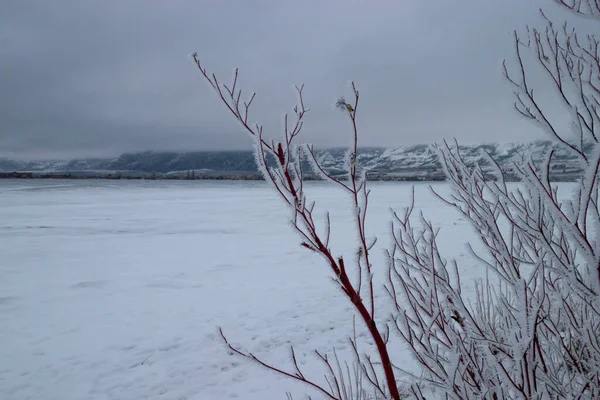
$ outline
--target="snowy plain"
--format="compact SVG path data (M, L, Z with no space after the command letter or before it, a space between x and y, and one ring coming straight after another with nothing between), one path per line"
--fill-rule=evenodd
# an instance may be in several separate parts
M349 353L347 338L353 325L350 307L333 286L325 262L302 247L288 222L290 214L265 182L182 181L0 181L0 400L160 399L179 400L230 399L285 399L287 390L297 399L317 393L228 353L216 330L220 325L231 341L280 366L290 366L289 347L292 343L307 374L321 381L322 368L311 353L314 348L329 352L334 345L340 354ZM468 254L464 244L476 236L464 219L430 193L428 184L416 184L416 211L422 210L440 229L440 246L448 257L457 257L467 287L484 272ZM369 210L368 235L380 238L373 254L376 274L385 272L384 248L389 247L390 206L399 212L410 203L411 183L371 183L372 194ZM308 183L308 197L317 202L317 216L332 211L332 249L350 259L357 250L349 214L349 203L342 192L322 183ZM449 192L445 183L432 185L443 194ZM405 367L412 362L408 356L401 358ZM379 302L385 315L386 298Z

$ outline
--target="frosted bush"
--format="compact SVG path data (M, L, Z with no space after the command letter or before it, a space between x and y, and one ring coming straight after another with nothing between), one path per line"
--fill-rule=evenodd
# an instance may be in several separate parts
M460 281L461 266L441 255L436 241L437 229L421 214L415 222L412 207L393 215L393 247L387 251L388 266L373 266L369 258L376 241L366 233L369 194L365 171L357 160L359 92L352 83L353 101L339 100L336 105L350 120L354 144L345 155L346 176L334 178L318 161L313 147L295 145L307 114L300 86L292 123L286 115L282 142L265 139L262 126L247 123L254 94L243 102L236 72L232 86L223 85L202 66L197 54L192 55L200 71L245 130L255 139L255 158L260 170L291 212L291 222L305 248L322 256L332 279L348 299L374 346L369 350L359 349L355 335L349 335L354 363L341 362L335 350L331 354L315 353L324 368L324 378L305 376L292 348L289 368L270 365L224 340L232 352L306 385L327 399L399 399L403 397L463 399L553 399L600 398L600 283L598 177L600 162L599 130L600 122L600 53L594 36L580 36L565 25L559 29L548 19L544 30L528 30L528 38L513 35L518 63L513 73L505 64L505 76L514 89L517 111L541 128L566 151L576 155L582 173L567 200L561 200L550 173L554 154L552 148L539 163L530 158L513 164L510 171L502 171L490 156L482 153L482 163L469 166L462 158L457 144L433 146L452 188L452 195L439 199L460 212L478 233L484 251L470 253L487 272L486 279L475 282L475 298L468 298L463 292L464 282ZM316 205L305 197L302 177L307 163L319 177L346 192L353 204L352 217L358 240L356 257L348 261L329 247L331 220L328 214L322 222L312 216ZM527 55L544 68L548 83L554 86L565 106L570 109L576 135L558 130L530 87ZM403 341L420 367L420 374L402 369L406 360L396 358L389 345L395 336ZM556 1L573 12L600 18L600 10L594 2L584 0ZM376 272L386 277L387 299L375 296L373 277ZM517 175L523 184L510 190L504 179L507 172Z

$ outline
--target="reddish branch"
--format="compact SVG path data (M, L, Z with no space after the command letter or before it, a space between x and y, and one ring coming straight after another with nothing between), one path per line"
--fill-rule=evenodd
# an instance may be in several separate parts
M303 97L303 87L297 87L299 105L295 108L296 122L289 129L287 114L284 120L284 142L267 141L263 136L263 129L261 125L250 126L248 122L249 111L256 94L252 94L247 102L242 101L242 90L237 88L238 80L238 72L236 68L232 86L221 85L215 74L209 74L195 53L193 58L198 68L206 80L218 94L222 101L247 132L256 139L257 159L267 180L271 182L277 191L294 213L294 227L303 237L302 246L320 254L326 259L342 290L359 314L376 346L385 377L385 383L390 396L393 400L400 400L400 395L393 368L384 337L374 319L375 309L375 300L369 255L370 247L367 243L365 228L368 194L365 181L359 178L356 163L358 140L358 130L356 120L359 94L354 85L352 86L355 100L353 104L345 104L352 123L354 141L350 156L349 174L351 183L347 184L332 177L318 164L313 147L307 147L308 154L315 162L322 175L340 185L350 192L354 203L356 223L361 245L357 265L359 281L356 285L352 283L344 260L341 256L336 259L328 246L330 229L330 220L327 216L327 230L324 240L317 230L313 215L313 206L307 207L302 185L301 154L293 155L294 140L302 130L305 115L309 110L305 108ZM228 346L237 354L252 359L261 365L281 374L306 383L335 399L335 395L304 377L296 367L296 373L289 373L261 361L252 355L235 349L227 342ZM367 277L369 306L366 305L361 294L362 275ZM276 166L269 163L269 154L275 160ZM382 394L386 388L376 387ZM362 264L360 253L364 259L364 269Z
M293 346L290 348L291 356L294 367L294 372L288 372L266 363L251 353L244 352L238 349L231 344L226 337L221 328L219 328L219 332L227 347L234 353L250 360L272 371L310 386L322 393L328 398L335 400L337 399L336 395L323 387L306 378L304 374L301 370L298 364ZM327 365L328 369L332 370L331 365L327 359L322 359Z

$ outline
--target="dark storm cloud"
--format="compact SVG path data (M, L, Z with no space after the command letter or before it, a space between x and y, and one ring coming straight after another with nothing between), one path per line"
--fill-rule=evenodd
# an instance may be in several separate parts
M120 1L42 0L3 0L0 5L0 157L61 157L113 155L125 151L248 148L250 143L194 69L189 54L197 50L207 67L228 80L233 67L240 66L243 87L259 92L254 117L264 123L268 131L278 132L283 112L290 109L295 99L291 84L306 83L306 101L312 109L304 139L322 147L344 144L347 132L344 117L333 109L334 97L347 93L347 82L354 79L362 92L361 124L363 145L396 145L426 142L453 137L469 142L534 139L536 129L517 117L512 109L510 89L501 76L501 60L512 57L511 29L540 21L537 8L545 3L549 11L563 18L549 0L381 1L194 0L124 0Z

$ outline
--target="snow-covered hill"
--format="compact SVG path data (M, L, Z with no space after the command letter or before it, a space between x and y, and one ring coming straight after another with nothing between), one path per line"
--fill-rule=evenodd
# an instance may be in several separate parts
M370 171L372 177L387 178L442 178L443 172L435 151L428 145L416 145L385 149L366 149L359 153L358 158L362 165ZM524 144L516 144L512 143L500 144L460 145L461 155L467 164L474 164L482 160L482 155L484 151L491 155L505 171L509 171L512 163L530 156L536 161L540 161L550 150L554 150L552 167L555 176L560 175L568 175L567 180L578 172L574 156L558 144L548 141L537 141ZM340 169L343 165L344 151L325 150L319 156L319 161L327 168L331 170Z
M222 151L220 152L189 152L185 153L167 152L153 152L127 153L113 159L90 159L59 161L24 161L0 159L0 171L7 172L21 171L44 172L94 171L133 171L166 174L183 171L201 171L213 173L256 172L253 155L250 151ZM386 149L382 148L364 148L359 150L358 159L360 164L367 168L374 178L409 179L413 178L422 179L441 177L442 171L435 152L427 144ZM553 169L556 174L571 174L575 173L573 156L555 143L547 141L537 141L523 144L486 144L461 146L461 154L467 162L474 163L481 159L482 150L488 152L503 168L508 169L511 162L530 155L539 161L551 147L555 150ZM327 170L337 173L343 172L345 149L327 149L318 151L318 160Z

